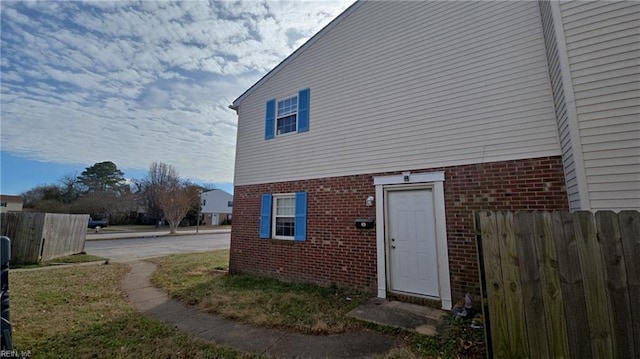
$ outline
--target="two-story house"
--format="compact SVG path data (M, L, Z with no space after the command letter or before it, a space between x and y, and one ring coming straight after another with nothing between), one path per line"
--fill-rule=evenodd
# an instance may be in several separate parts
M230 107L238 113L234 208L230 266L232 273L249 273L287 280L353 286L376 292L380 298L390 293L439 300L446 309L465 292L480 292L473 210L615 210L640 208L639 27L640 2L420 2L358 1L234 101Z
M12 195L0 195L0 213L15 212L22 212L24 200L22 196Z
M216 189L215 189L201 193L201 208L202 224L206 226L215 226L230 222L233 208L233 195L230 194L222 190Z

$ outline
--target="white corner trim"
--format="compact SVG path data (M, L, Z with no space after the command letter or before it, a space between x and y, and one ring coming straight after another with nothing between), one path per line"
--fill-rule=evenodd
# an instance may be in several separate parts
M550 3L555 33L560 69L565 97L567 116L567 120L575 168L577 185L579 194L580 206L580 210L590 210L590 197L587 186L586 173L584 163L581 138L579 129L573 84L570 67L562 17L560 6L560 2L552 1Z
M442 310L451 310L452 306L452 299L450 281L450 275L448 251L448 244L446 226L444 187L442 180L434 183L434 206L435 222L438 264L439 287Z
M439 291L442 309L449 311L452 307L452 302L446 224L444 193L444 172L409 174L409 181L405 181L405 174L399 175L374 177L376 204L376 242L377 264L377 289L379 298L386 298L387 288L385 231L385 200L384 196L385 186L396 187L392 185L413 185L422 183L432 186L434 198L434 207L436 239Z
M375 189L376 207L376 241L377 263L377 293L379 298L386 298L386 261L385 240L384 242L385 234L384 207L384 190L381 185L377 185Z

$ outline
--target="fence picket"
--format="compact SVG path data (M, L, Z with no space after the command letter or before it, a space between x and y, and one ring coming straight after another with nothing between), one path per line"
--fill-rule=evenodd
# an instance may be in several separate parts
M502 277L505 283L504 287L506 311L506 315L508 322L510 345L511 350L509 354L509 358L519 358L526 357L528 352L528 345L526 331L526 323L522 295L522 289L520 279L520 259L518 253L513 226L513 214L510 212L498 212L496 216L496 222L498 230L498 239L500 248L502 271Z
M531 358L547 358L549 355L549 346L545 330L546 325L544 316L539 314L544 312L544 307L540 277L538 271L538 261L535 249L535 230L531 214L526 212L516 212L514 217L515 239L517 245L520 258L520 271L522 290L523 303L526 320L527 335Z
M493 351L494 356L498 358L506 358L510 355L508 326L509 322L506 316L505 297L504 292L499 241L497 237L497 233L496 214L488 212L479 212L477 216L479 220L481 228L481 234L483 242L483 256L485 272L488 279L486 287L487 289L488 305L492 323L490 330L490 334L495 344Z
M582 275L581 271L572 215L567 212L554 212L552 215L556 249L557 253L564 308L568 338L569 357L589 359L593 357L590 345L585 345L590 342L590 335L589 326L585 324L587 316L586 302Z
M580 263L584 282L588 321L590 330L591 344L594 357L605 359L612 358L614 354L611 330L609 302L606 292L606 285L604 273L603 259L597 237L597 231L591 212L579 211L574 214L574 226L576 233Z
M633 329L634 356L630 357L640 357L640 304L640 273L640 212L636 211L621 211L618 216L622 244L626 267L627 275L629 296L631 305L630 319Z
M558 266L558 258L554 244L556 240L553 229L553 224L551 216L549 212L541 213L538 212L533 214L534 222L534 227L536 230L535 242L544 301L544 313L547 337L549 341L549 350L548 357L557 358L568 358L568 354L567 331L565 313L563 306L562 290L560 280L560 274Z

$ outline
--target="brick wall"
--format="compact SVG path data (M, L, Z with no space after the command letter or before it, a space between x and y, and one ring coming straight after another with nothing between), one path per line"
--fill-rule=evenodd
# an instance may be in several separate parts
M323 285L335 284L351 286L374 292L377 285L376 274L376 229L366 230L356 229L354 223L356 218L375 218L375 207L365 207L365 198L375 194L374 176L400 174L396 172L315 179L255 185L237 186L234 190L233 225L231 237L231 256L230 269L232 273L249 273L292 281L314 282ZM479 293L479 285L473 216L473 210L551 210L568 208L561 157L545 157L532 159L426 169L407 169L414 173L445 171L444 188L451 281L453 299L466 292ZM262 193L291 193L305 190L308 194L307 240L303 242L259 239L260 202Z

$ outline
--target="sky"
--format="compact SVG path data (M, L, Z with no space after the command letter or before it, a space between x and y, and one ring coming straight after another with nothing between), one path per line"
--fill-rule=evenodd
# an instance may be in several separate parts
M102 161L113 161L128 179L143 179L152 161L163 162L175 167L182 178L232 192L237 120L235 112L227 107L236 98L355 1L351 0L321 1L125 1L4 1L0 2L0 194L19 194L38 185L57 183L63 176L80 174L85 168Z

